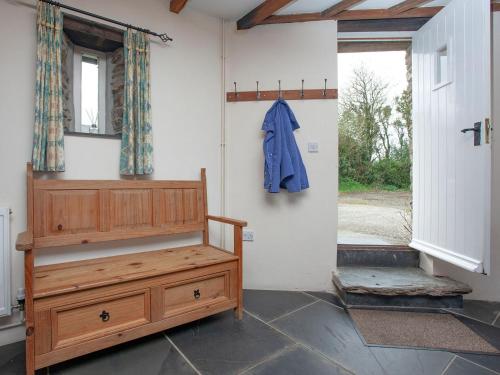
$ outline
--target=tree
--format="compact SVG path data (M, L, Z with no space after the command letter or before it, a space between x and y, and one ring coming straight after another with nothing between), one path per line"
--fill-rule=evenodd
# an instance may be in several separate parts
M404 91L400 97L396 97L395 102L396 106L396 110L401 117L395 122L395 127L398 133L398 137L400 145L402 148L406 138L407 139L408 149L411 156L413 150L412 133L412 94L409 88Z
M352 137L358 141L360 147L361 159L366 163L371 163L378 152L378 147L380 135L380 119L384 112L386 105L387 99L386 95L387 85L375 76L375 74L362 66L354 71L354 77L349 88L343 93L340 105L342 113L339 125L340 128L348 128Z
M411 154L412 144L411 93L409 89L405 90L400 97L396 97L392 105L388 104L387 93L388 85L379 79L375 74L363 67L354 70L354 77L349 88L342 94L340 106L341 113L339 123L339 178L367 185L388 186L399 188L409 188L411 184Z

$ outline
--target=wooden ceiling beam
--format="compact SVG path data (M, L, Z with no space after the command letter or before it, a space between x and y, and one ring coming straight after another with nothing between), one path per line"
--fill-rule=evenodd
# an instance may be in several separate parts
M370 20L393 19L418 18L428 18L432 17L440 11L444 7L424 7L422 8L415 8L400 14L393 14L387 9L348 10L335 15L328 17L323 16L321 12L313 13L308 13L284 15L274 15L267 18L259 24L271 24L288 23L331 20Z
M265 0L264 2L237 21L237 26L238 30L249 29L259 24L267 18L272 15L280 9L292 2L294 0Z
M331 17L336 15L351 8L356 5L365 1L366 0L343 0L338 3L332 6L321 12L322 16L327 17Z
M431 19L429 18L395 18L391 19L365 20L350 20L338 21L338 32L380 32L403 31L414 31L418 30Z
M433 0L405 0L389 8L389 11L393 14L400 14L412 9L417 8L428 3L432 1Z
M170 0L170 11L177 14L180 13L185 6L188 0Z

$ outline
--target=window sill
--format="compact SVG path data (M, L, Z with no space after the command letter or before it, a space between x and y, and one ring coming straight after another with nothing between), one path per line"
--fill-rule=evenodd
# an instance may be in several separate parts
M65 136L69 136L84 137L93 138L110 139L114 139L121 140L122 137L121 134L114 135L104 134L84 133L79 132L67 131L65 129L64 134Z
M450 80L450 81L443 82L435 85L432 90L435 91L439 90L440 89L453 83L454 82Z

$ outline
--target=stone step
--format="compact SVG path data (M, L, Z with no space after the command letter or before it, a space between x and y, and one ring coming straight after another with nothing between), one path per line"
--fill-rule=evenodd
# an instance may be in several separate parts
M471 288L467 285L445 277L437 277L426 274L422 269L413 267L375 267L341 266L333 274L332 280L340 296L347 307L351 306L433 308L461 308L463 304L463 295L472 292Z
M382 246L347 245L343 245L339 244L337 248L337 266L359 266L382 267L419 267L419 252L407 246Z

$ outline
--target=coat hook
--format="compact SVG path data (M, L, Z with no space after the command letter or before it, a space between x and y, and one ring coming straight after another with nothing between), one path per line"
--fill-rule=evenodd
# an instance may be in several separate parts
M256 97L258 101L260 98L259 85L259 81L256 81L257 90L256 93Z
M304 98L304 79L302 79L301 95L301 98Z
M281 98L282 96L281 93L281 80L279 80L278 83L279 83L279 87L278 98L282 99Z
M323 96L325 96L326 98L327 92L327 80L325 77L324 82L324 87Z
M236 99L238 96L237 88L237 84L235 81L234 84L234 92Z

